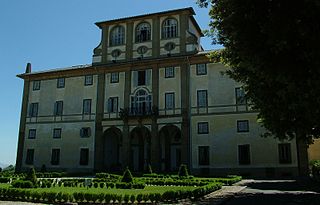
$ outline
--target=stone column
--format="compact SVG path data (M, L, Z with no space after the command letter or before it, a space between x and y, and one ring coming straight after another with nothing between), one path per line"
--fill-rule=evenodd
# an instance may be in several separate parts
M20 122L18 138L17 158L16 159L16 172L21 172L22 170L23 159L24 147L25 136L26 122L27 113L28 107L28 103L29 93L30 83L29 79L24 79L24 84L22 102L21 111Z
M190 165L191 159L191 152L190 137L191 139L190 132L190 85L189 87L190 81L190 73L189 64L185 62L185 63L181 64L181 101L182 115L181 136L182 137L181 144L181 162L188 165L190 170L191 163Z
M152 20L152 57L154 58L159 57L160 53L160 18L156 16Z
M102 63L107 63L108 47L109 43L108 39L109 33L109 26L103 25L102 30L101 44L102 48Z
M160 169L160 141L158 127L157 120L157 116L152 117L151 132L151 165L154 170L159 171ZM159 106L159 70L158 65L157 65L153 67L152 72L152 96L153 104L157 109Z
M127 120L124 120L123 132L122 147L123 153L122 164L123 168L124 168L131 165L131 159L130 136L129 125ZM124 101L124 108L129 108L130 104L131 83L131 71L129 70L125 72L125 82Z
M103 131L102 122L104 115L104 108L105 88L105 73L99 73L98 75L97 90L96 109L95 126L95 131L94 152L94 170L98 171L102 171L103 169L104 162L103 161L103 151L104 147Z
M179 26L180 34L180 52L181 54L185 54L186 52L186 32L188 29L188 15L186 14L181 14L179 15L180 21L180 28Z
M133 22L129 22L127 23L126 38L126 60L130 60L132 59L133 45Z

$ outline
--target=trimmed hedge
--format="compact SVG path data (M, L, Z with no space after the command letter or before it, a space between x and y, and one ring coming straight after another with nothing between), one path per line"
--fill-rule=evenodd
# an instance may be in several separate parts
M71 194L59 192L59 193L50 192L42 191L33 191L21 189L11 188L0 188L0 200L9 200L30 201L35 202L58 203L65 203L69 202L82 203L108 203L112 201L112 203L128 203L139 202L137 203L147 202L156 203L162 201L175 201L186 198L195 199L204 195L211 192L221 188L222 183L211 183L205 186L200 187L192 191L191 190L187 190L167 191L162 194L158 193L153 193L133 195L110 194L110 193L103 194L103 193L98 194L92 193L78 192Z
M320 160L313 160L311 161L310 162L312 176L316 179L319 180L320 176Z
M34 186L34 185L31 181L25 180L18 180L14 181L11 183L12 187L17 188L33 188Z
M9 183L10 181L10 177L0 177L0 183Z

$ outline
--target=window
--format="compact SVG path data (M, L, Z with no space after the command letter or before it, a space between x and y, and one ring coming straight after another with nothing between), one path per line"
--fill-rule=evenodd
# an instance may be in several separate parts
M115 73L111 73L111 76L110 83L118 83L119 81L119 73L117 72Z
M132 96L131 99L131 114L140 115L150 114L152 110L151 104L152 106L152 99L150 94L143 89L141 89L136 92L135 96Z
M28 139L35 139L36 137L36 129L31 129L29 130Z
M145 85L146 83L146 71L138 71L138 86Z
M91 136L91 128L89 127L84 127L80 129L80 136L83 138L87 138Z
M34 161L34 149L27 149L26 158L26 164L29 165L33 165Z
M123 26L118 26L114 27L111 31L110 40L110 46L115 46L122 45L124 44L125 34L125 30Z
M84 99L83 102L83 114L91 114L91 99Z
M149 23L143 22L144 23L140 23L136 28L136 42L142 42L146 41L151 40L151 27Z
M51 162L52 165L59 165L60 161L60 149L52 149Z
M198 134L208 134L209 132L209 127L208 122L199 122L198 125Z
M205 64L197 64L196 67L196 74L199 75L206 75L207 73L207 65Z
M57 81L57 88L64 88L65 86L65 78L58 78Z
M80 151L80 165L88 165L89 159L89 149L87 148L82 148Z
M39 81L33 81L33 90L35 91L36 90L40 90L41 81L37 80Z
M175 72L174 67L168 67L166 68L165 69L165 78L174 78L174 75L175 74L174 70Z
M246 165L250 164L250 145L246 144L247 145L238 145L238 156L239 164L242 165Z
M53 131L53 138L61 138L61 130L63 129L59 128L55 128Z
M54 107L54 115L57 116L62 116L63 114L63 101L56 101Z
M283 143L278 145L279 159L279 163L283 164L290 163L292 162L291 157L291 147L290 143Z
M93 85L93 75L86 75L85 78L85 86Z
M165 93L165 109L174 109L175 107L175 98L174 93Z
M110 97L108 100L108 111L109 113L113 113L118 112L118 97Z
M197 106L200 107L207 107L207 90L198 90L197 93Z
M168 18L170 19L166 19L163 23L162 28L162 38L174 38L178 36L178 25L177 20L176 20L172 18Z
M38 105L40 104L36 103L31 103L29 109L29 115L30 117L34 117L38 116L38 108L39 106Z
M199 146L198 149L199 163L198 161L199 165L209 165L209 146Z
M238 120L237 123L237 132L249 132L249 121L247 120Z
M246 104L245 94L243 89L239 87L237 88L235 88L236 102L236 104L240 105L245 104Z

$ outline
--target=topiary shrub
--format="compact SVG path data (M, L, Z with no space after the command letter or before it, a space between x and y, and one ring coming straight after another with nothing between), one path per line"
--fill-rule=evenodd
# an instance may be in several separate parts
M31 168L27 174L25 179L30 181L34 184L32 185L36 185L37 181L37 176L36 178L35 169L33 168Z
M188 177L189 176L188 172L187 167L185 164L181 164L179 168L178 175L180 178Z
M43 173L47 172L46 165L44 163L41 168L41 172Z
M125 171L124 172L123 176L121 180L121 182L130 183L133 181L133 177L128 167L127 167Z
M152 174L153 173L152 168L150 163L148 166L148 174Z
M98 188L99 184L98 183L94 183L93 187L94 185L94 188Z
M131 204L132 203L134 203L136 199L136 197L133 193L130 197Z

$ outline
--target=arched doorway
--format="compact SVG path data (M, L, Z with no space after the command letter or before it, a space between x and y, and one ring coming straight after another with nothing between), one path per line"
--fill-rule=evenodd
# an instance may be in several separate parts
M164 171L173 171L178 169L181 163L181 132L179 128L177 126L173 125L167 125L163 127L162 127L160 131L159 132L160 141L161 149L160 147L161 153L161 170Z
M143 127L135 127L131 132L130 138L131 154L131 166L133 170L133 171L137 171L141 172L145 170L146 170L147 166L150 162L150 150L151 134L147 127L141 126Z
M104 132L104 151L103 153L104 170L109 171L116 171L121 170L121 166L120 161L121 161L120 150L121 146L122 136L121 130L115 127L111 127Z

